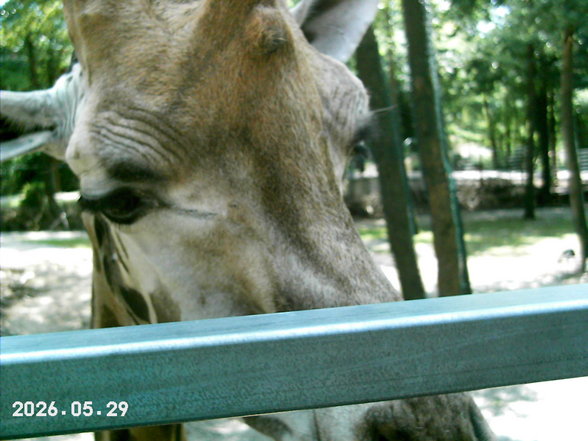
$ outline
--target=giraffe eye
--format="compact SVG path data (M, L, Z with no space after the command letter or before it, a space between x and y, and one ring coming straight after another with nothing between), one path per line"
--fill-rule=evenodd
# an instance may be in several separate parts
M115 223L128 225L135 222L146 214L152 208L157 206L155 200L132 189L126 188L120 188L104 196L96 198L81 196L79 202L83 210L95 213L103 214L106 218Z

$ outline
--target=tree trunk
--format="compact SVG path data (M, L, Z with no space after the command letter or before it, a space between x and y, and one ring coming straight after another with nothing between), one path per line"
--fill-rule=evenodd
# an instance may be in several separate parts
M64 49L62 48L58 50L50 49L47 51L46 68L46 81L49 88L52 84L53 85L62 72L59 72L59 67L60 61L63 57Z
M380 129L378 135L371 143L372 151L378 169L382 203L385 215L389 242L395 259L404 296L406 300L424 298L425 294L419 271L413 240L413 230L411 226L408 196L408 187L404 165L403 146L400 137L400 128L398 106L393 101L381 63L377 42L372 27L370 27L356 53L358 74L360 78L371 93L371 105L375 112Z
M451 176L451 169L447 155L447 148L445 141L441 108L440 89L438 83L432 45L429 34L429 27L425 1L402 0L410 66L415 130L424 177L428 192L434 238L434 245L438 263L438 280L439 292L441 296L460 294L471 292L469 280L460 214L453 182Z
M535 134L536 132L536 92L535 81L536 71L534 46L529 44L527 50L527 119L528 131L525 155L526 184L524 202L524 220L535 220L535 198L534 175Z
M548 110L547 78L544 76L542 80L537 99L537 104L536 108L537 116L537 129L539 137L539 149L542 167L542 185L539 191L539 198L542 204L547 204L551 201L552 175L550 160L549 137Z
M57 166L57 162L54 158L48 157L48 170L43 175L44 186L47 203L48 217L49 215L48 224L43 227L45 228L52 229L59 224L62 220L63 211L57 203L55 199L55 195L57 187L56 182Z
M580 243L581 269L583 273L586 269L586 262L588 250L588 230L586 222L586 217L584 209L584 202L578 157L575 142L573 118L573 44L574 30L571 28L567 28L564 33L564 42L562 59L561 82L561 114L562 136L566 154L567 165L570 172L570 202L573 216L574 224Z
M583 115L577 111L575 113L575 123L576 139L578 148L583 148L588 145L587 143L588 135L588 129L587 125L585 121L582 117Z
M506 104L505 109L505 117L504 121L505 129L505 150L506 148L505 157L505 165L510 165L511 158L512 152L512 118L511 114L512 110L508 104Z
M557 172L558 168L557 157L557 151L556 147L557 141L557 128L555 104L555 92L552 87L548 96L548 114L549 136L550 164L551 164L553 184L555 187L557 180Z
M29 77L32 89L40 89L41 85L39 80L37 66L37 56L36 51L31 34L27 34L24 40L24 46L26 53L28 61L29 71Z
M484 95L483 100L483 104L486 116L487 121L488 137L492 150L492 165L495 171L498 167L498 150L497 135L496 124L494 118L494 116L491 111L488 99L486 95Z
M395 130L400 156L402 160L401 164L403 172L402 176L405 181L406 194L407 198L410 227L413 235L419 234L419 230L413 194L412 194L405 164L404 139L406 139L403 127L406 123L405 119L408 117L402 111L403 106L401 96L402 95L401 88L397 75L397 71L392 50L389 50L388 72L391 102L396 123ZM408 121L409 125L412 122Z

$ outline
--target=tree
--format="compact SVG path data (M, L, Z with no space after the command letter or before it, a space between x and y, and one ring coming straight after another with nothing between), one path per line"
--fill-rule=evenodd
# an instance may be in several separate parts
M0 89L26 90L50 87L68 66L72 51L63 17L61 1L57 0L9 0L0 7L0 39L2 46L3 75L0 79ZM21 75L26 68L26 75Z
M513 17L519 25L523 23L523 16L525 21L533 23L533 29L542 31L527 36L528 44L539 44L543 47L550 46L556 48L562 47L561 41L563 36L563 46L560 56L561 60L560 101L560 119L563 142L566 154L567 165L570 172L570 200L575 228L579 238L581 254L581 270L585 271L588 248L588 229L586 223L582 186L575 142L576 136L574 125L574 104L573 100L575 79L583 82L584 87L588 86L588 71L584 65L584 76L575 74L574 57L574 43L577 37L588 39L588 27L585 20L588 15L588 4L583 0L563 0L559 2L544 0L523 1L519 0L508 0L509 4L518 8L518 14ZM534 120L536 126L538 120L545 124L546 118L537 118L537 114L529 116L529 120ZM585 63L586 56L579 58Z
M568 167L571 175L570 180L570 200L573 216L575 228L579 238L581 259L581 270L583 273L586 269L586 260L588 257L588 231L584 206L583 192L578 159L576 150L573 118L573 84L572 80L573 64L574 29L572 25L568 25L564 30L561 78L561 114L562 132Z
M551 79L553 75L553 59L550 59L542 50L538 59L541 73L539 76L537 95L537 111L536 120L538 136L538 143L542 174L542 185L539 191L539 204L548 204L552 199L553 175L550 157L551 145L550 132L551 128L549 120L550 104L549 99L549 95L552 88Z
M543 53L548 47L561 48L561 38L563 34L563 47L561 51L560 103L562 139L566 153L567 165L570 172L570 200L575 228L579 238L581 254L581 270L585 271L588 248L588 229L586 223L582 186L575 142L576 136L574 125L574 79L583 81L585 88L588 84L588 72L585 68L583 77L574 73L574 43L578 33L588 40L588 27L585 20L588 15L588 4L583 0L564 0L557 2L542 0L525 1L521 0L508 0L507 2L511 7L516 8L517 14L513 14L513 23L520 30L525 23L531 23L528 35L525 36L529 48L542 47L543 51L529 50L529 77L535 78L536 70L531 64L531 57L535 58L536 52L540 53L539 59L545 58ZM529 82L529 122L533 128L531 132L538 131L543 151L548 149L549 135L541 132L541 125L549 125L553 128L555 124L549 124L549 119L546 115L547 98L540 96L547 94L541 91L538 96L536 86L532 88ZM544 152L543 157L544 171L550 164ZM544 73L547 69L544 62L541 68ZM543 114L538 115L536 108ZM530 135L530 144L534 141Z
M378 134L371 143L372 150L378 170L382 202L387 227L388 239L395 259L404 296L406 300L424 298L425 294L417 263L410 218L408 196L408 186L403 162L404 160L402 144L400 137L400 127L398 111L398 103L393 103L391 93L381 63L377 40L372 27L370 27L356 53L357 69L360 78L371 93L371 106L375 113L379 126Z
M535 219L535 197L534 174L535 146L535 135L537 131L536 108L537 104L536 89L535 85L537 72L535 58L535 49L533 44L529 43L527 47L527 120L528 130L527 143L525 151L525 163L526 179L524 205L524 213L523 218L527 220L531 220Z
M424 177L428 192L434 238L434 246L438 262L438 285L440 295L453 295L471 292L467 267L467 259L460 214L447 153L447 140L444 132L439 85L436 75L436 64L429 32L429 24L425 0L402 0L410 68L415 130Z

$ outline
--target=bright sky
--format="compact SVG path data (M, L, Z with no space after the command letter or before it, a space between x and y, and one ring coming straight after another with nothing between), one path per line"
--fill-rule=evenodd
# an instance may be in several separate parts
M480 33L485 34L495 29L497 25L503 23L506 16L510 13L510 9L505 6L499 6L491 10L491 21L482 21L478 24L477 28Z

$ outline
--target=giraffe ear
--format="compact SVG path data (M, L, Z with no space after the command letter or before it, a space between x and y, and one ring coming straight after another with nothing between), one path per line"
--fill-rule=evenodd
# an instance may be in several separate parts
M51 89L27 92L20 92L0 91L0 97L1 103L0 114L9 121L26 129L38 131L0 144L0 161L3 161L37 151L42 151L59 159L63 159L67 143L72 132L78 105L82 97L82 74L80 66L76 63L71 72L60 77Z
M353 54L360 42L365 32L374 19L378 6L378 0L303 0L291 10L301 28L309 42L321 52L343 62L347 61Z
M21 156L38 151L45 151L46 146L52 145L55 140L52 132L48 131L42 131L26 135L25 135L15 139L0 143L0 162L2 162ZM64 159L56 155L51 155L59 158L57 159Z

